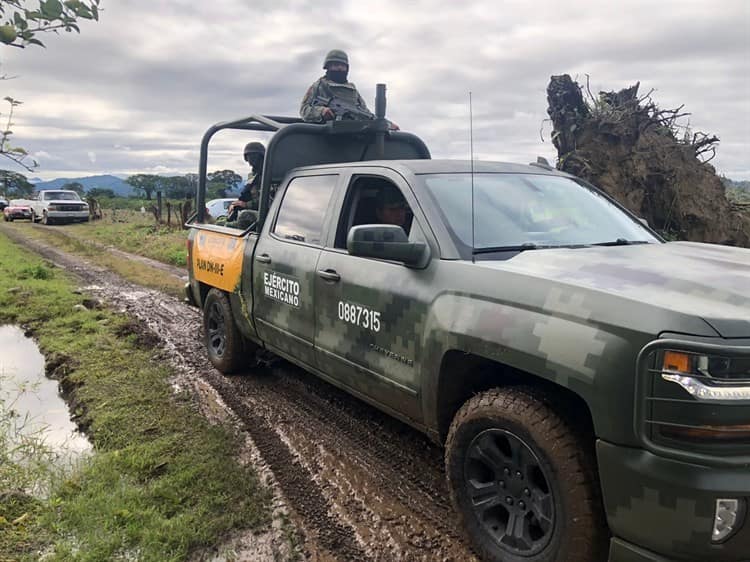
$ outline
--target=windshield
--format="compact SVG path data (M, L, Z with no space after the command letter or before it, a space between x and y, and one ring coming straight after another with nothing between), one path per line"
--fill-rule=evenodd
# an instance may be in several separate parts
M474 173L474 249L477 250L571 246L614 243L659 242L652 234L602 195L566 177L528 174ZM454 174L429 174L422 177L452 233L460 244L472 248L472 226L471 175L467 173Z
M44 192L44 200L63 200L80 201L79 195L74 192L57 191L53 192Z

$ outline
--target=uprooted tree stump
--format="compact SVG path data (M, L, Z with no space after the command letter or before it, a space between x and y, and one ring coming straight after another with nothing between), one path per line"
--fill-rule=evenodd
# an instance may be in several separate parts
M636 214L647 219L651 225L669 237L694 241L750 246L750 213L732 206L727 198L721 180L709 162L713 157L719 139L715 136L693 131L678 124L679 119L688 115L681 108L662 110L651 100L650 93L638 97L639 83L618 92L600 92L596 98L587 89L585 97L581 86L567 75L552 76L547 91L550 117L553 125L552 141L558 152L558 168L583 178L598 186Z

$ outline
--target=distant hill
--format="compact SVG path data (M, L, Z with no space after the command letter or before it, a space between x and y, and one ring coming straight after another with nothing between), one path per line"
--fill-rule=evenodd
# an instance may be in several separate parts
M65 184L75 182L82 184L85 192L87 192L94 188L111 189L117 196L126 197L133 196L138 194L132 187L122 179L129 176L118 177L110 174L105 175L101 175L73 178L57 178L53 180L46 181L36 178L30 180L34 185L35 191L51 189L61 189ZM238 195L243 187L246 180L239 181L233 190L227 192L227 197L232 197ZM183 174L170 174L173 175L185 175Z
M131 186L118 177L111 175L98 175L79 178L59 178L48 181L41 181L35 184L35 190L54 189L60 189L67 183L77 182L83 185L85 193L94 188L111 189L116 195L126 197L136 194Z
M746 180L733 180L726 177L722 177L722 182L726 188L733 188L748 191L750 191L750 181Z

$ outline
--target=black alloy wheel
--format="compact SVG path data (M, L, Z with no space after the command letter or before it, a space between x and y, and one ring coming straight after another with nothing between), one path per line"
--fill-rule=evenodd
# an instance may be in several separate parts
M535 389L507 387L491 389L473 396L456 413L448 433L445 458L447 478L453 504L471 543L482 560L497 562L598 562L606 559L609 535L602 503L596 466L593 434L589 428L558 413L567 411L563 400L551 398Z
M218 289L212 288L208 293L205 300L203 314L205 343L210 361L219 371L225 374L233 373L242 366L243 339L233 320L230 302L226 294Z
M550 542L555 522L555 507L548 476L537 456L525 442L511 432L501 429L488 429L477 435L469 445L464 470L466 490L472 501L473 513L485 532L501 545L520 555L527 556L539 553Z

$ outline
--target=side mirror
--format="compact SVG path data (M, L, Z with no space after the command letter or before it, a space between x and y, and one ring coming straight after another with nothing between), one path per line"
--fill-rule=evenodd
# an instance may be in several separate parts
M650 228L650 226L647 219L642 217L638 217L638 221L648 228Z
M356 256L369 257L402 262L409 266L425 267L429 256L429 250L426 244L419 242L410 242L402 226L380 224L378 225L361 225L352 227L348 232L347 241L347 248L349 253Z

